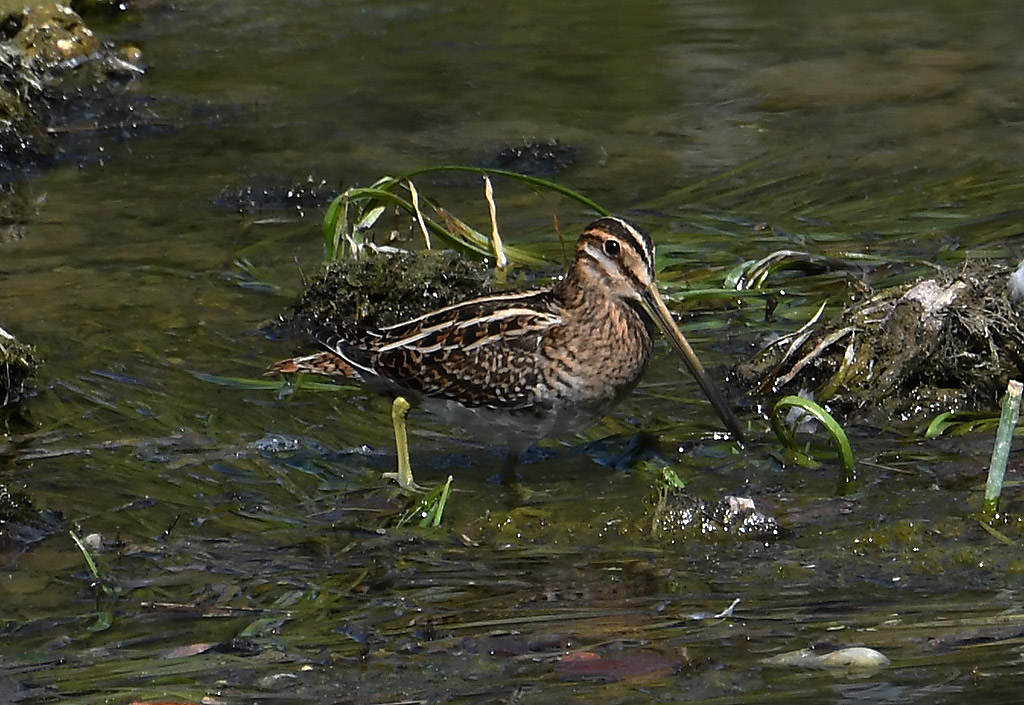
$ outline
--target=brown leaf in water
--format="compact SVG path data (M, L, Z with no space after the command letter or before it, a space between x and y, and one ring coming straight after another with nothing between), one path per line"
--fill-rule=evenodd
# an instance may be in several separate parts
M215 643L195 643L187 645L176 647L161 654L160 658L167 659L189 657L205 653L219 646Z
M677 668L687 665L685 661L650 652L628 652L612 657L606 657L592 651L578 651L568 654L559 661L558 670L566 679L595 680L608 681L667 675Z

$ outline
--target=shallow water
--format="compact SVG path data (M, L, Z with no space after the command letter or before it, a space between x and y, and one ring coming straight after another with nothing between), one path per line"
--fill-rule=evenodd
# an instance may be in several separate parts
M992 442L986 435L927 442L873 429L849 429L862 465L850 486L832 459L817 471L779 464L777 445L754 408L742 412L754 439L742 452L708 438L718 422L663 342L644 384L614 415L581 436L547 443L521 467L530 500L510 497L493 482L501 449L450 439L436 420L414 415L413 458L422 483L457 478L442 529L383 530L393 506L378 477L394 463L386 401L358 390L276 399L272 392L215 386L195 374L254 377L293 348L259 332L282 309L321 256L318 209L241 214L214 204L223 188L318 179L351 185L433 163L487 163L505 146L557 139L579 155L554 178L646 226L661 244L669 293L719 285L729 268L781 248L868 256L855 274L882 283L918 273L921 259L953 266L968 257L1020 257L1024 179L1020 42L1024 19L1014 2L859 3L655 2L642 8L609 2L569 8L542 3L397 2L205 3L144 4L140 13L93 25L108 39L138 43L151 69L138 84L139 128L95 131L67 145L63 164L14 182L27 207L23 239L0 243L0 326L36 343L45 361L37 396L11 417L0 455L0 481L23 490L48 521L24 553L5 552L0 594L0 700L42 701L492 702L603 701L955 703L972 696L1017 703L1022 639L1020 544L1003 545L973 520ZM745 493L779 517L787 531L775 542L676 540L651 535L652 467L667 463L704 496ZM758 296L724 312L692 300L684 327L706 364L720 371L750 352L766 333L798 328L825 295L846 295L844 274L780 275L785 292L769 331ZM570 239L592 214L497 183L499 215L506 236L559 260L552 214ZM812 645L870 645L893 661L879 672L854 674L770 668L761 659ZM419 187L480 227L488 221L475 179L436 177ZM97 589L67 530L105 540L94 553L111 595ZM655 454L645 463L619 463L640 428L653 432ZM279 290L257 285L233 262L247 256ZM1007 536L1018 538L1019 489L1009 487ZM739 597L733 615L714 618Z

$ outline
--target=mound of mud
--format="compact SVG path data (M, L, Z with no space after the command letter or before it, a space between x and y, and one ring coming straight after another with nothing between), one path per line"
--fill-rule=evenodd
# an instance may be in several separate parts
M827 404L834 414L845 419L885 425L923 421L945 411L996 411L1009 379L1022 379L1024 372L1024 314L1008 285L1010 270L994 264L972 263L957 271L877 292L850 307L831 323L812 323L791 335L775 340L749 361L734 367L735 378L752 390L753 397L810 391L817 402Z
M279 332L311 334L356 325L371 329L379 329L473 297L488 293L490 289L484 266L469 261L455 252L434 250L414 252L390 251L368 251L357 260L340 261L324 266L306 286L305 291L293 307L291 314L282 317L275 327Z

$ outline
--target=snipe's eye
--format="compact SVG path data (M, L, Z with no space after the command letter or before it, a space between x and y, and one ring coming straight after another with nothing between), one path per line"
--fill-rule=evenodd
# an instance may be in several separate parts
M606 254L611 257L617 257L620 252L620 243L616 240L610 239L606 240L603 247Z

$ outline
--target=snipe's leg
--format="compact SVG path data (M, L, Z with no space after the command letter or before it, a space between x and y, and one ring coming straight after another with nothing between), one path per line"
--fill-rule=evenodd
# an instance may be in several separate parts
M503 490L504 501L511 508L520 507L534 503L548 496L546 492L533 490L520 483L516 470L520 456L520 448L510 448L505 460L500 469L499 477Z
M382 474L382 478L395 480L399 486L407 491L420 493L425 492L424 488L415 483L410 463L408 445L406 422L407 415L410 409L410 403L403 397L399 396L394 399L392 407L392 419L394 430L396 446L398 467L397 472L387 472Z
M517 483L517 475L516 470L520 455L520 451L509 449L504 462L501 467L499 477L501 484L507 488L513 488Z

